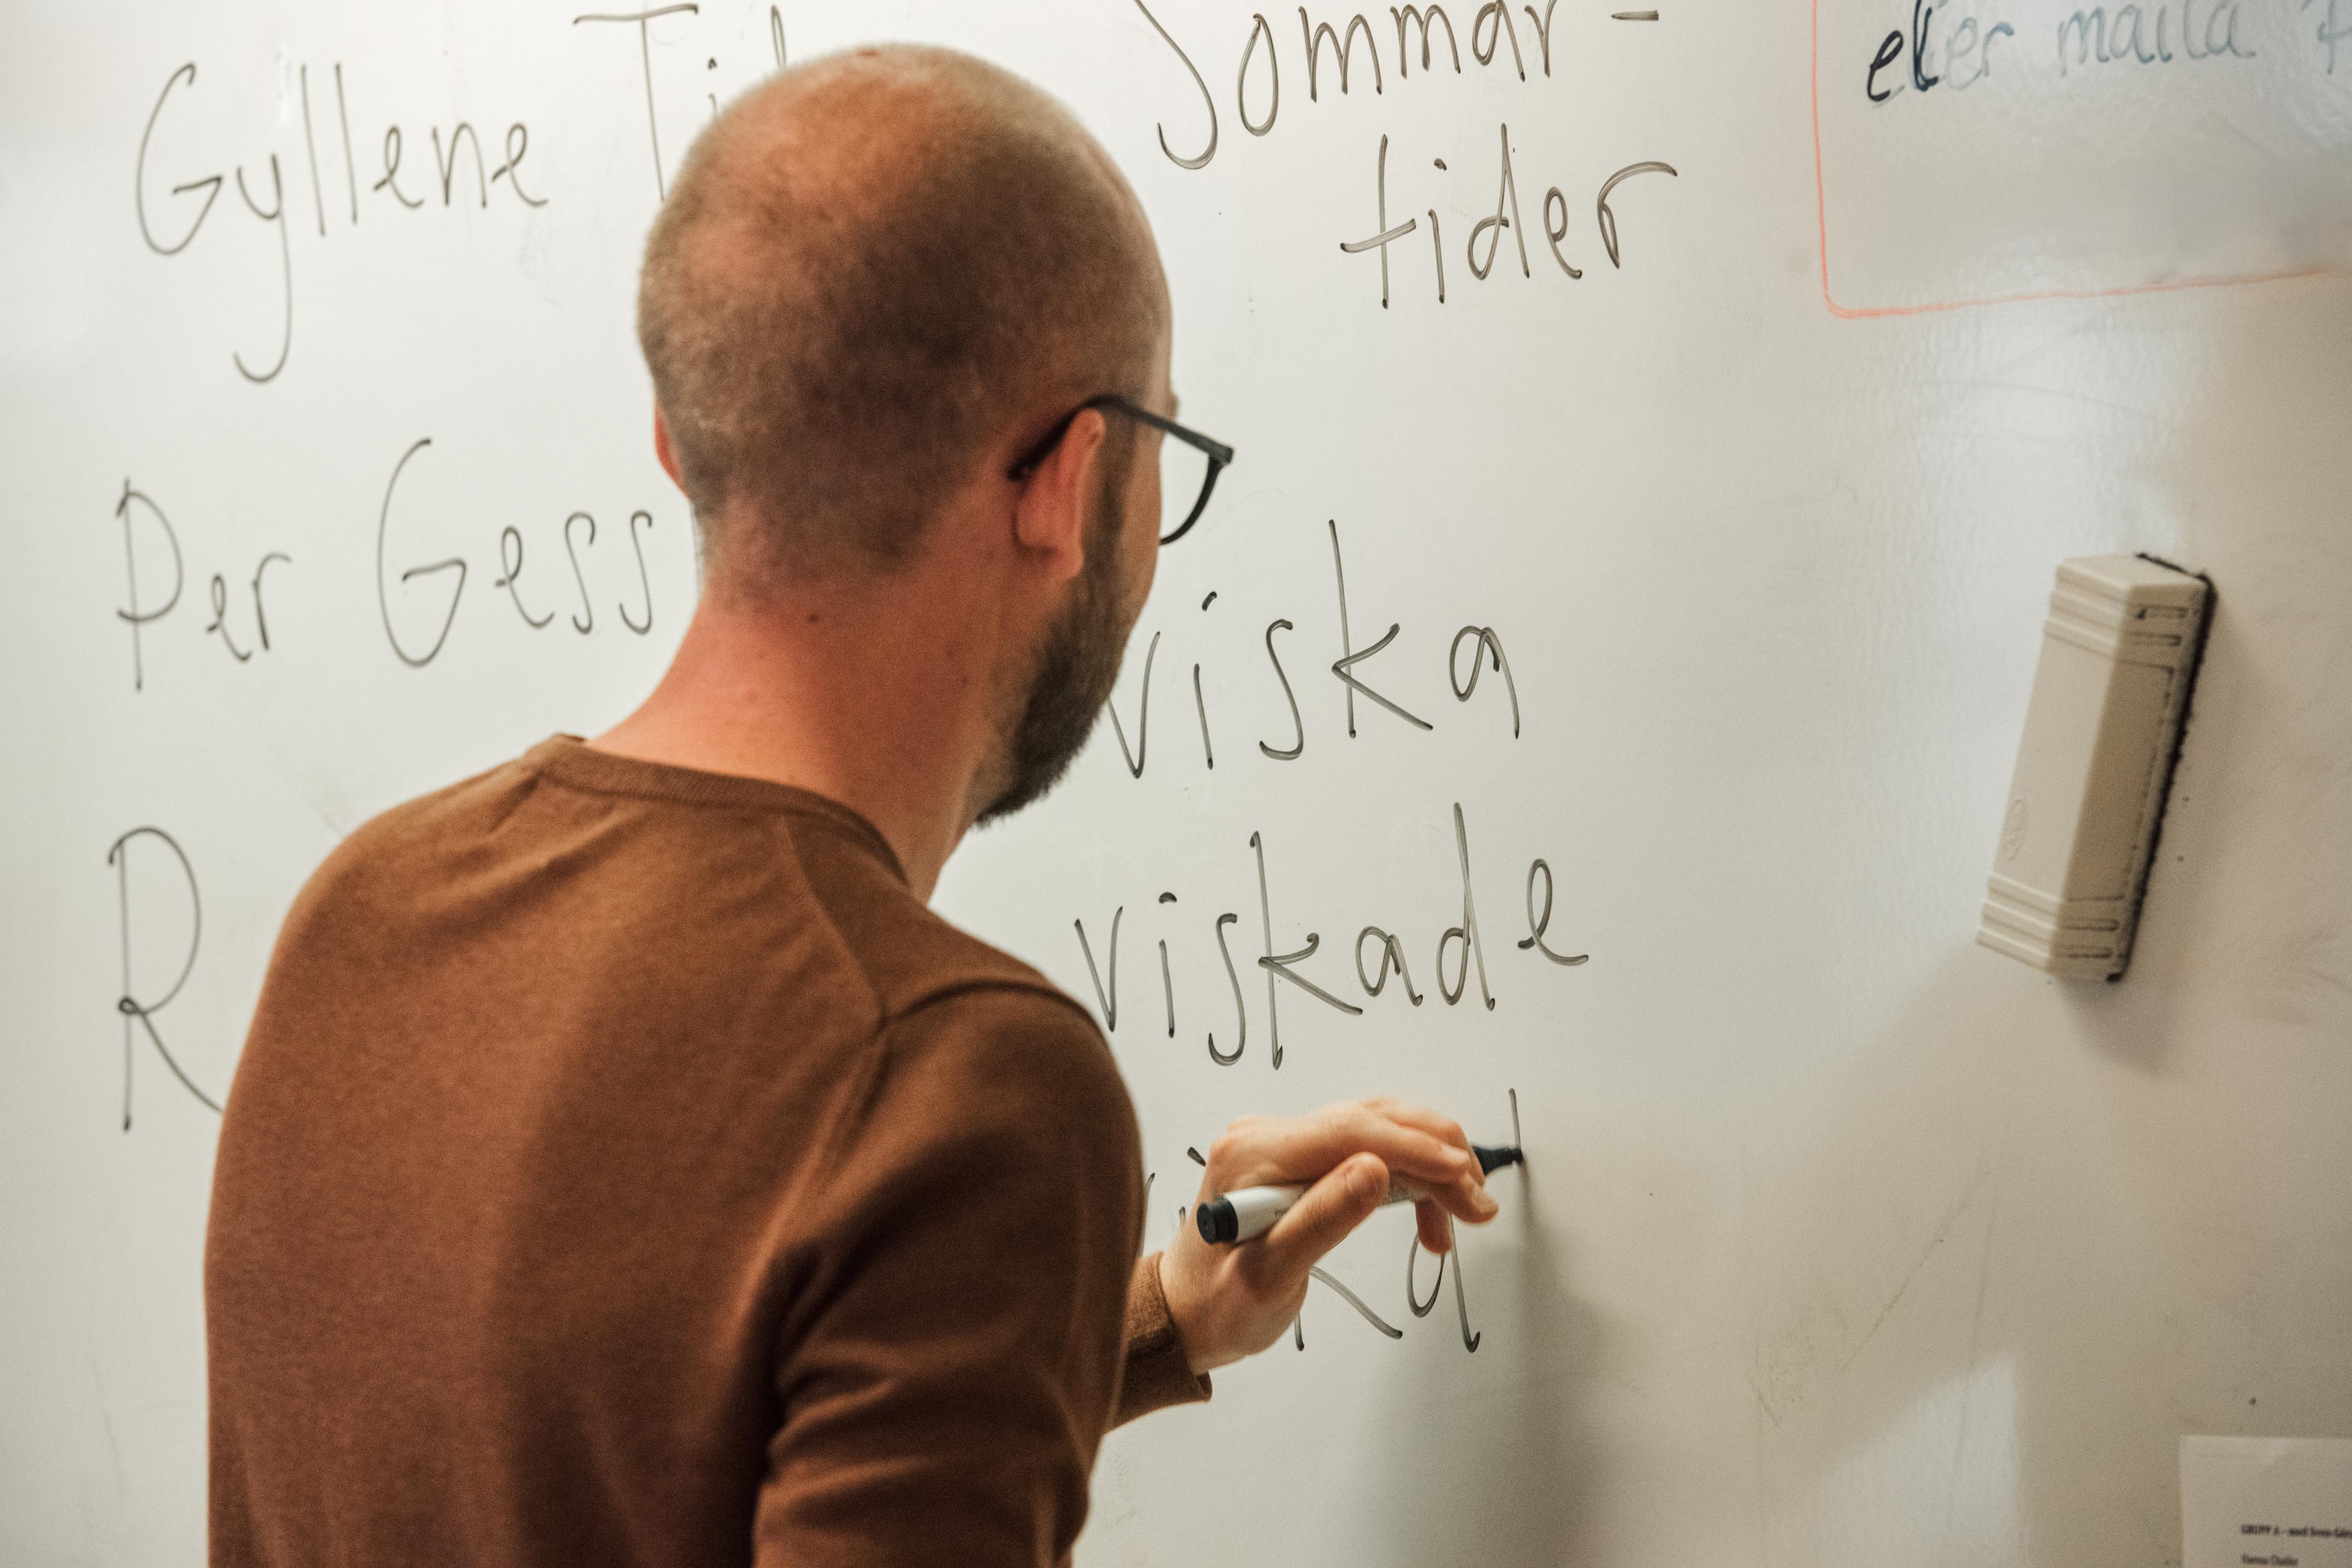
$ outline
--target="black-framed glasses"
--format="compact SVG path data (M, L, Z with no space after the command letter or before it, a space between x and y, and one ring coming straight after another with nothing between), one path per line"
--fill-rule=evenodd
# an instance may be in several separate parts
M1064 416L1009 468L1006 478L1017 482L1027 479L1052 454L1079 414L1088 409L1114 409L1173 438L1160 442L1162 529L1160 543L1172 544L1193 526L1204 510L1221 470L1234 460L1234 448L1142 407L1119 394L1105 394L1085 401Z

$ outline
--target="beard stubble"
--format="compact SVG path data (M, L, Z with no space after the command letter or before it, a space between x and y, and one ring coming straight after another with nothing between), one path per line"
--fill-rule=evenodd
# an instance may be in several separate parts
M1114 687L1131 626L1123 623L1119 601L1122 532L1119 500L1125 489L1129 464L1113 464L1087 526L1087 562L1073 588L1069 603L1044 636L1024 708L1006 742L1010 777L1004 791L978 816L975 826L986 826L1015 813L1043 797L1059 782L1090 734Z

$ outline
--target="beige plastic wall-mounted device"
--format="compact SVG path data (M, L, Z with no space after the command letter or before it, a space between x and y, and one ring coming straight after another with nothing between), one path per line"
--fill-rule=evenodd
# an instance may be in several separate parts
M2059 565L2021 742L1977 936L1981 944L2062 977L2112 979L2126 966L2210 601L2208 581L2141 556L2113 555L2071 559Z

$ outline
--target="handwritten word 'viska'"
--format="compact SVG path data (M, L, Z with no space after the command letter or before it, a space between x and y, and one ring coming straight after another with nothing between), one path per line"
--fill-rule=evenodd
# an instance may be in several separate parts
M1328 522L1334 564L1339 654L1328 668L1344 695L1347 735L1356 737L1358 696L1416 730L1428 732L1435 726L1373 685L1374 673L1359 669L1396 642L1402 631L1402 622L1392 622L1386 633L1368 644L1359 645L1352 636L1339 527L1333 519ZM1483 676L1490 670L1499 676L1498 694L1507 701L1512 738L1517 739L1522 730L1519 695L1500 634L1492 626L1467 624L1454 633L1447 658L1449 685L1458 702L1468 703L1477 692ZM1285 616L1269 622L1262 635L1268 668L1287 705L1293 732L1286 746L1258 740L1256 752L1273 762L1293 762L1303 756L1308 737L1297 693L1276 642L1276 632L1297 632L1295 623ZM1127 725L1114 702L1106 705L1129 776L1141 779L1148 768L1151 696L1162 632L1155 630L1147 647L1132 748ZM1213 723L1202 684L1202 663L1196 660L1192 666L1192 685L1205 765L1212 769L1217 764ZM1201 604L1205 615L1220 595L1213 592Z
M1411 79L1416 60L1424 78L1442 74L1449 66L1456 78L1464 74L1461 38L1444 4L1389 7L1396 37L1392 71L1384 71L1372 25L1363 14L1313 16L1304 5L1297 9L1303 72L1310 102L1321 102L1324 86L1335 80L1339 95L1351 92L1351 72L1363 79L1354 50L1362 42L1372 93L1384 96L1391 75L1401 85ZM1542 9L1522 3L1528 44L1522 47L1522 26L1507 0L1486 0L1475 7L1467 30L1472 58L1480 67L1498 70L1506 61L1519 81L1528 81L1531 55L1541 78L1552 76L1553 14L1559 0L1545 0ZM1275 27L1264 14L1255 14L1243 43L1235 76L1235 107L1243 126L1255 138L1268 135L1278 122L1281 102L1281 49ZM1164 123L1158 132L1166 157L1187 170L1205 167L1215 155L1222 132L1216 102L1192 58L1142 0L1135 0L1139 11L1188 71L1209 114L1205 138L1198 153L1180 154L1170 143ZM1255 117L1250 107L1254 90L1264 114Z
M1361 1016L1366 1010L1310 977L1302 967L1320 950L1320 934L1310 931L1298 949L1277 952L1265 838L1254 832L1249 838L1260 893L1262 948L1255 962L1266 976L1265 1019L1271 1065L1278 1070L1285 1056L1279 1027L1280 983L1286 983L1348 1017ZM1468 826L1461 805L1454 804L1453 820L1459 868L1458 922L1444 928L1433 947L1437 991L1447 1005L1457 1005L1466 994L1474 969L1484 1007L1496 1009L1475 900ZM1356 980L1368 998L1382 996L1393 974L1408 1005L1421 1007L1427 997L1413 985L1405 942L1394 932L1378 924L1361 926L1353 945ZM1514 945L1559 966L1581 966L1590 954L1558 952L1549 942L1554 894L1554 876L1546 859L1537 858L1528 867L1525 888L1528 935ZM1072 922L1108 1032L1118 1030L1122 903L1113 912L1102 964L1082 919ZM1242 1060L1248 1040L1248 1010L1224 928L1242 920L1239 912L1224 911L1212 921L1212 932L1232 994L1234 1021L1230 1049L1220 1049L1214 1029L1205 1034L1208 1056L1216 1065L1228 1068ZM1173 964L1169 941L1163 933L1157 940L1166 1033L1172 1039L1178 1031ZM1171 910L1181 902L1173 890L1160 892L1156 908Z
M329 237L331 209L351 228L361 224L363 190L372 205L422 209L437 188L440 207L462 206L468 193L476 208L488 208L495 187L526 207L544 206L548 200L524 188L521 165L530 144L529 129L520 119L508 123L503 139L503 160L491 168L476 128L465 119L430 126L431 171L403 167L406 151L401 125L386 123L376 156L363 158L353 140L350 100L342 64L332 65L334 123L322 132L326 107L314 104L307 62L297 72L305 164L317 237ZM141 235L151 251L166 258L185 252L202 232L228 176L217 172L217 161L191 155L177 115L166 116L179 89L195 89L199 68L192 60L173 70L158 94L140 137L134 177L134 208ZM268 383L282 373L290 353L295 316L292 230L287 181L278 151L268 153L268 204L262 204L242 162L234 164L234 180L243 205L255 219L278 228L283 310L274 358L232 351L232 363L248 383ZM330 196L333 168L341 163L340 203ZM215 170L182 179L190 163ZM304 184L298 168L295 190Z

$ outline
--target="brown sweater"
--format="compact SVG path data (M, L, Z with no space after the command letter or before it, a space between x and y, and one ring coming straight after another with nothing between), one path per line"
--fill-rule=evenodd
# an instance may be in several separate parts
M212 1562L229 1565L1048 1564L1064 1558L1085 1516L1088 1471L1105 1429L1144 1410L1207 1394L1186 1366L1150 1263L1136 1264L1144 1188L1133 1112L1106 1044L1085 1013L1031 969L949 926L914 897L880 836L847 810L791 787L625 760L557 737L509 764L377 817L334 851L297 900L282 931L222 1127L207 1245Z

